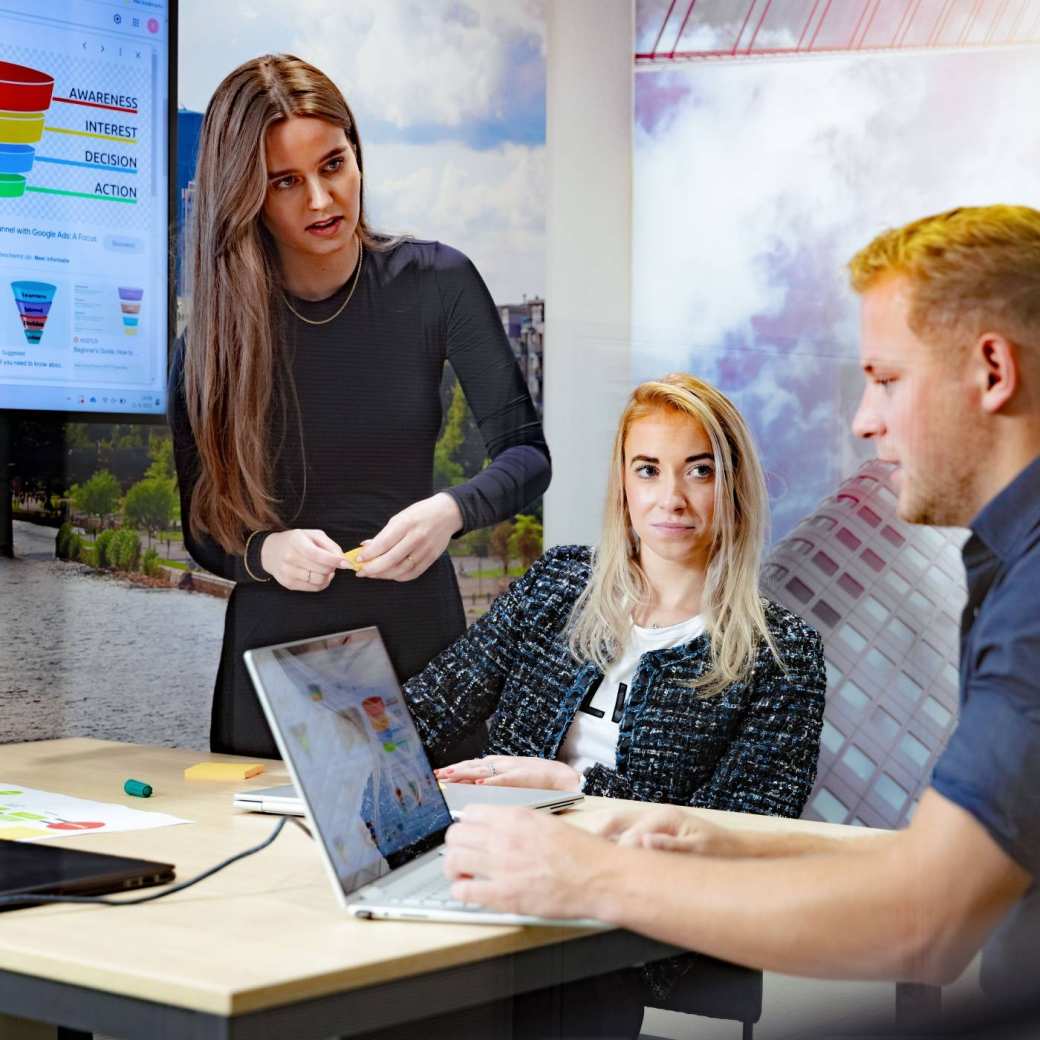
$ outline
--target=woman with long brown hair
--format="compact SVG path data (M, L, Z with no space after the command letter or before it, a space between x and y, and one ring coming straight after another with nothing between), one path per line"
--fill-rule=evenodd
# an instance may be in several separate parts
M544 492L551 469L540 423L489 294L474 267L461 253L441 244L375 234L364 217L362 147L352 113L338 88L319 70L292 55L267 55L240 65L219 85L206 111L199 147L190 247L191 313L171 369L171 410L186 548L202 566L236 582L229 604L213 707L211 747L218 751L276 757L277 751L242 663L242 651L254 647L372 623L380 628L399 676L410 676L466 629L461 601L446 547L453 535L501 521ZM468 482L435 495L432 488L433 451L441 419L439 387L445 361L452 363L480 429L492 464ZM359 574L349 573L343 551L363 543Z

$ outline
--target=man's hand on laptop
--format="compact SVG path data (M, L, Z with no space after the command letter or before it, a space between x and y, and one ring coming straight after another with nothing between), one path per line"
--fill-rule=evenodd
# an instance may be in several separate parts
M706 820L690 810L673 806L662 806L652 809L606 809L584 815L588 830L624 846L667 851L693 853L701 855L737 857L746 854L745 843L739 832L721 827Z
M445 782L481 784L491 786L518 787L578 792L581 787L581 776L574 768L560 761L535 757L492 755L481 758L468 760L435 770L437 779Z
M452 898L498 911L554 918L605 918L600 893L608 892L613 857L633 854L555 818L524 809L481 806L465 808L460 821L448 828L443 863L446 876L452 880Z

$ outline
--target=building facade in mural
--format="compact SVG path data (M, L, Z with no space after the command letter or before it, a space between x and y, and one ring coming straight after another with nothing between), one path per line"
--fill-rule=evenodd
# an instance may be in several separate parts
M810 0L636 0L633 81L632 282L632 383L669 370L689 370L721 388L748 419L769 474L774 537L788 535L864 458L848 433L862 380L857 355L857 298L848 285L847 259L884 229L961 205L1007 202L1040 206L1032 98L1040 95L1040 4L1035 0L843 0L839 3ZM998 170L977 160L982 154L1001 154Z
M958 699L958 622L966 594L960 551L965 531L906 524L896 517L896 497L887 463L867 462L773 548L763 569L763 593L802 615L819 630L825 642L828 678L827 704L817 780L804 817L890 828L906 823L955 724Z
M498 308L504 328L525 379L530 394L540 415L543 411L543 353L545 310L545 300L535 295L519 304L500 304Z

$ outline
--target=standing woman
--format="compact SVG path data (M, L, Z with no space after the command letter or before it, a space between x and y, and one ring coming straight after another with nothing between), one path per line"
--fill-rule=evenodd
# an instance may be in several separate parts
M277 757L275 745L241 659L245 649L374 623L379 627L399 676L410 677L465 630L464 612L447 546L452 536L511 517L544 491L550 480L549 456L538 418L486 287L464 255L437 242L393 239L372 232L363 213L362 150L353 115L336 86L321 71L291 55L268 55L242 64L219 85L206 111L200 142L190 254L193 291L190 319L172 367L170 406L186 546L197 563L237 583L230 598L213 704L211 746L214 751ZM439 389L444 362L451 361L483 436L491 464L466 484L433 495L433 451L442 416ZM363 575L346 572L342 552L366 540Z

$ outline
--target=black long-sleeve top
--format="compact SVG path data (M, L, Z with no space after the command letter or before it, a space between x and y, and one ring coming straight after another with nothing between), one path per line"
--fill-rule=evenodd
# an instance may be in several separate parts
M275 493L286 528L320 528L347 550L376 535L395 513L432 494L434 447L442 418L440 384L445 361L451 362L483 436L492 464L465 484L446 490L459 505L465 531L506 519L546 490L551 465L541 426L490 295L472 264L458 251L437 243L406 240L382 251L365 250L353 297L346 301L353 279L326 301L289 300L294 310L316 322L343 311L327 324L306 324L285 305L280 310L279 340L292 373L298 407L274 408L270 423ZM372 624L379 628L398 676L408 678L465 630L465 617L453 568L445 553L421 576L409 582L357 580L350 571L337 571L330 585L320 592L289 591L273 580L255 581L246 570L242 556L225 552L211 537L193 538L189 528L191 497L198 475L198 454L184 405L182 344L171 372L170 410L186 547L200 565L237 583L229 601L220 666L215 686L211 746L215 751L277 757L277 751L241 658L243 650ZM257 537L250 544L250 570L261 577Z
M438 390L444 361L451 362L483 438L492 464L462 485L445 490L459 504L464 532L493 524L519 512L547 488L552 470L540 422L508 342L498 311L475 267L462 253L440 243L406 240L383 252L366 250L357 288L340 317L326 325L306 325L284 309L289 353L302 420L303 452L292 413L284 424L284 440L276 462L275 482L286 527L321 528L348 547L376 534L393 514L432 493L433 451L442 416ZM178 344L171 374L169 419L173 432L186 546L194 559L208 570L240 583L252 581L240 555L228 554L210 538L193 538L188 528L192 490L198 473L198 455L187 417L183 391L183 343ZM315 321L336 311L350 283L329 299L315 303L292 298L292 308Z

